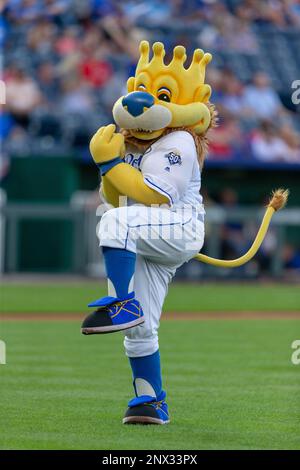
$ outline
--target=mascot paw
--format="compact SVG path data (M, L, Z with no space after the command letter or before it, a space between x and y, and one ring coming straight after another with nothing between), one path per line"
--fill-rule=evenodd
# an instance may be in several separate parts
M108 162L113 159L117 157L122 157L125 153L125 149L124 136L119 133L115 133L116 127L114 124L110 124L110 125L102 127L95 133L91 140L90 145L90 151L95 162L100 163Z

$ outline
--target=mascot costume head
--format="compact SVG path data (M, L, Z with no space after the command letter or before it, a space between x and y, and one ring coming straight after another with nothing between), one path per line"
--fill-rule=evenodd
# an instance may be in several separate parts
M148 41L142 41L140 45L140 58L137 65L135 76L128 79L127 84L128 94L118 99L113 108L114 121L120 126L127 142L141 148L145 148L162 136L173 131L183 129L191 133L194 138L201 165L205 157L207 146L206 134L209 128L215 125L216 113L213 106L209 101L211 94L211 87L205 83L205 75L206 67L212 59L211 54L205 53L200 49L195 50L190 64L187 69L184 65L187 59L185 47L179 45L174 48L172 60L168 64L164 63L165 51L163 44L159 42L153 44L153 55L150 61L149 54L150 50Z

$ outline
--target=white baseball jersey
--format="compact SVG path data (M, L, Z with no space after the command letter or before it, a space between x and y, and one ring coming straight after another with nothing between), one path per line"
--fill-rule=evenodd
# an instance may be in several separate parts
M125 161L129 164L140 170L143 174L145 183L151 188L164 195L169 199L170 208L174 211L185 206L191 206L196 209L202 220L205 213L202 202L202 196L200 195L201 181L201 174L195 145L193 137L187 131L175 131L159 139L146 150L144 154L130 153L130 149L126 154ZM128 204L134 203L134 201L129 201Z
M163 137L154 143L144 154L130 153L129 148L124 160L141 171L146 185L167 196L171 207L150 207L138 204L134 201L129 201L127 206L108 210L102 217L98 229L99 245L128 250L137 254L134 279L130 289L134 289L136 298L140 301L144 312L145 324L126 330L124 343L126 352L129 357L143 357L154 353L158 348L158 330L162 307L170 282L178 267L193 257L202 248L204 240L203 208L200 193L200 172L194 140L188 132L177 131ZM180 209L188 204L192 210ZM115 295L112 291L108 295Z

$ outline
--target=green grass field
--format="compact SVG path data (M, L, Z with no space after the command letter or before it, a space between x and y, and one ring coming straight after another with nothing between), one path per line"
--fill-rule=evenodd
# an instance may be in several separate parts
M268 285L246 284L191 284L177 283L171 285L164 307L164 311L192 312L205 311L267 311L271 312L280 311L300 311L300 290L298 285L272 284ZM63 283L18 284L12 283L3 283L0 287L0 312L80 312L85 312L88 301L98 298L106 294L106 285L94 282L84 283Z
M127 402L132 396L130 370L123 352L122 334L87 337L80 335L78 321L0 321L0 338L5 340L7 347L7 365L0 365L0 449L300 449L300 367L291 363L291 343L300 337L300 320L220 320L203 321L162 321L160 339L165 383L172 420L170 425L162 427L122 426L121 421ZM232 309L258 310L287 311L297 311L300 304L297 288L282 286L241 286L225 285L187 286L181 285L172 287L165 309L178 311L217 310L228 311ZM96 284L70 285L72 284L23 286L11 284L0 289L1 312L85 312L85 302L101 294ZM270 302L266 304L266 293L270 293ZM205 295L214 297L206 300Z

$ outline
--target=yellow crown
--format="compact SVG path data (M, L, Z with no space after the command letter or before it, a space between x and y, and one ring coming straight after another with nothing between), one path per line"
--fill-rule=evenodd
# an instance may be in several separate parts
M159 72L161 74L165 73L174 76L179 83L186 89L192 87L193 90L204 84L206 67L208 63L212 60L212 56L210 53L206 53L201 49L197 49L194 51L192 60L188 68L183 67L187 57L185 47L180 45L176 46L173 51L173 58L169 64L164 63L165 50L163 44L159 42L155 42L152 47L153 51L153 57L149 62L149 43L146 41L142 41L139 48L140 52L140 56L136 70L136 77L143 71L148 72L151 77L155 76Z

